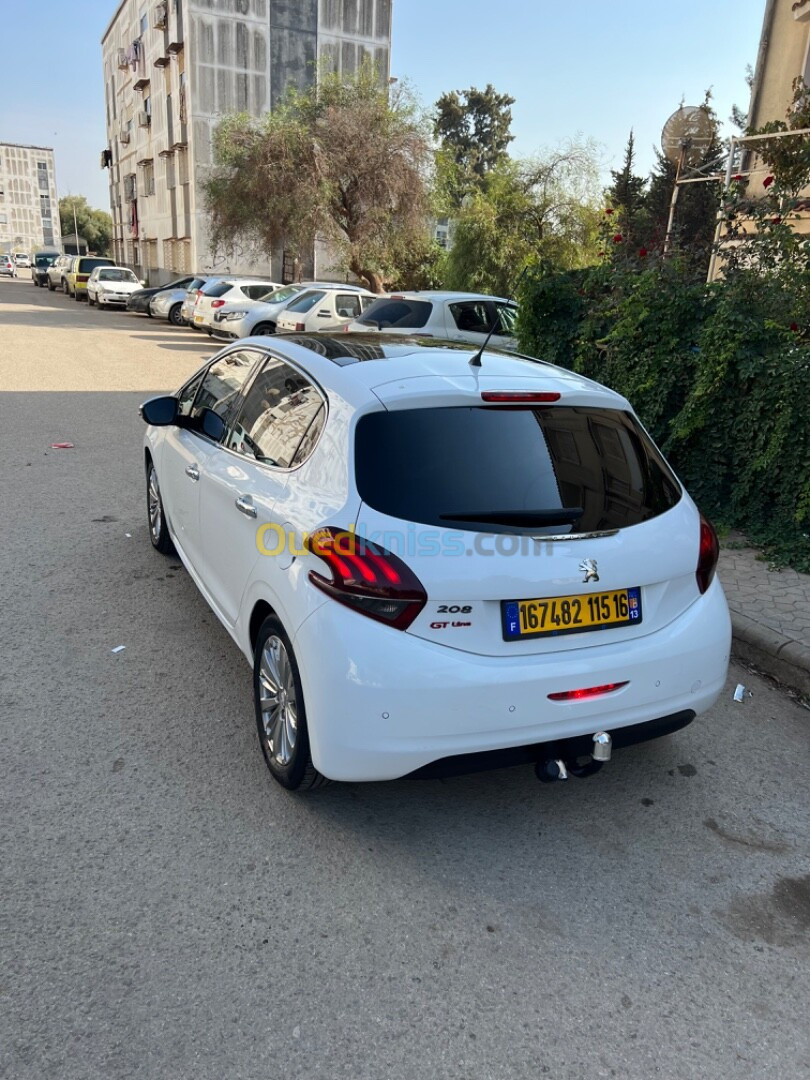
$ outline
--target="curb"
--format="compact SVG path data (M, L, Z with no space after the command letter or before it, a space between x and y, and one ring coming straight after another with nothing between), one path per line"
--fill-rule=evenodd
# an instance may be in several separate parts
M755 621L742 613L731 610L733 642L732 654L755 665L785 685L804 695L810 696L810 647L787 637Z

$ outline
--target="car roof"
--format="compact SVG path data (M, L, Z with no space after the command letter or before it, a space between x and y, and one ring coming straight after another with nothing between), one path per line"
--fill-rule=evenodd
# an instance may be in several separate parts
M507 299L489 294L435 290L418 290L412 291L394 290L387 296L382 296L378 299L396 299L440 301L489 300L512 304L516 302Z
M379 387L394 387L386 396L406 395L426 379L440 379L452 390L461 387L461 377L474 378L484 385L503 387L513 380L514 388L525 388L528 381L538 389L565 392L567 396L575 392L613 407L629 407L625 399L610 389L569 370L529 356L490 347L483 353L481 367L470 367L470 361L478 350L473 344L413 336L399 336L381 342L381 334L331 334L323 333L275 335L269 343L267 337L244 338L239 341L240 348L252 345L299 365L326 389L337 392L357 405L367 401L380 405Z

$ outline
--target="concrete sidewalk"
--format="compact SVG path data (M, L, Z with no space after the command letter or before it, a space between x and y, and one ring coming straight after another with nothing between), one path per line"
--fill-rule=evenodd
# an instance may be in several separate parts
M791 569L771 570L758 551L746 545L745 537L735 536L722 541L718 573L724 587L731 613L733 628L733 653L786 685L810 697L810 576Z

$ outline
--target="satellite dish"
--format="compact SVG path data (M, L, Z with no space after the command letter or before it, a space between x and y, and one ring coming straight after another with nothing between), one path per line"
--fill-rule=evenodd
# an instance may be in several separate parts
M708 110L703 106L681 106L666 122L662 131L661 144L665 156L674 164L680 167L697 165L716 138L716 126Z

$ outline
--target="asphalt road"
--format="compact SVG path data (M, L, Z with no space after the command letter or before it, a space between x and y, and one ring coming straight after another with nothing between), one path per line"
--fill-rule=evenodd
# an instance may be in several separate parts
M777 689L736 666L717 708L674 738L620 752L597 778L543 787L526 768L441 781L335 785L308 797L291 796L273 783L261 759L254 728L248 667L178 564L153 552L147 536L137 403L149 394L176 387L212 348L198 336L124 314L96 311L21 281L0 280L0 793L0 1076L33 1080L345 1078L349 1080L521 1080L525 1078L792 1078L810 1075L810 811L808 807L810 714ZM741 705L731 699L737 681L754 693Z

